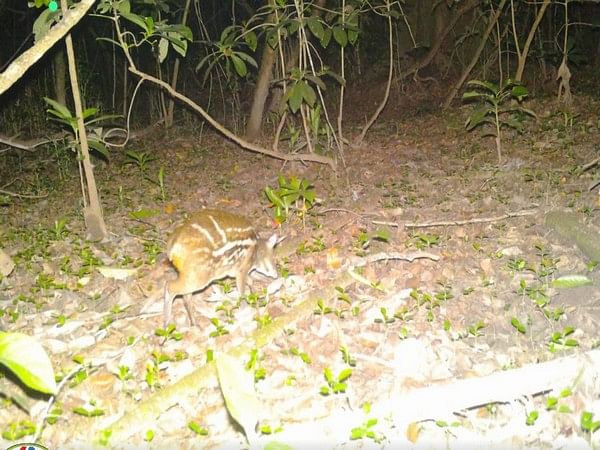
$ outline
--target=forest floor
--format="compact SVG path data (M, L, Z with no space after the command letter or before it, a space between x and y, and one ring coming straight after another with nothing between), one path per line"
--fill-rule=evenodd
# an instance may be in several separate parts
M448 113L416 113L410 118L378 122L362 145L345 149L346 169L337 176L324 166L282 162L247 153L211 133L194 133L182 127L130 143L128 150L137 152L137 159L114 152L109 163L95 162L110 241L96 245L85 241L78 181L72 156L60 150L42 159L39 155L5 156L0 163L0 179L14 182L9 189L49 194L41 199L10 198L0 209L0 247L17 263L14 272L0 281L1 329L32 334L47 350L58 378L66 380L47 412L47 396L24 397L14 378L3 382L6 398L21 398L21 406L6 400L0 410L1 447L31 440L35 424L48 420L38 442L50 448L88 448L92 440L106 440L112 448L240 448L247 444L245 430L255 448L368 448L463 449L508 448L571 449L600 448L600 380L597 354L600 341L600 266L545 222L548 211L570 212L582 225L600 233L600 189L588 190L599 173L598 166L580 174L577 169L599 157L600 101L582 97L569 112L559 110L551 100L529 103L539 119L525 121L525 133L504 132L503 163L498 163L493 139L463 130L468 107ZM274 231L285 237L278 259L281 276L278 280L255 279L252 298L240 301L230 280L215 284L194 297L198 327L189 327L181 299L172 308L177 329L161 335L163 284L176 275L162 254L168 235L185 215L207 205L246 214L265 237ZM319 199L302 220L295 212L278 228L263 189L276 186L279 174L309 181ZM588 277L590 285L565 288L555 281L570 274ZM156 182L161 166L164 170L164 193ZM223 401L223 394L240 425L234 424ZM220 361L220 383L211 358ZM359 129L345 132L351 142Z

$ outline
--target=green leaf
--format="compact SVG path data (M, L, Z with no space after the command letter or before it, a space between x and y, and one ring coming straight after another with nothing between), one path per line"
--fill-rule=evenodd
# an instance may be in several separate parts
M340 26L335 26L333 29L333 36L336 42L342 47L346 47L346 46L348 42L348 37L345 30Z
M526 328L518 319L513 317L511 320L511 324L516 330L522 334L525 334L526 332Z
M320 40L322 40L324 36L325 32L324 28L319 18L315 16L312 16L307 19L307 23L308 27L313 35Z
M242 77L245 77L247 73L247 67L243 60L238 56L236 54L232 54L230 58L238 75Z
M255 32L251 31L249 32L248 32L244 35L244 39L249 48L253 51L256 51L257 45L257 36Z
M109 159L109 152L106 146L100 141L93 139L88 139L88 146L92 149L101 154L105 159Z
M337 381L341 383L348 379L352 374L352 369L348 368L347 368L343 370L342 370L338 376Z
M131 22L137 25L141 28L148 34L148 30L146 22L143 17L132 13L121 12L121 17L122 17Z
M525 97L529 95L529 93L526 87L521 85L517 85L512 87L512 91L511 92L512 96L516 98L520 101L521 100Z
M469 85L474 86L478 86L486 90L495 95L496 95L500 92L499 87L495 84L491 82L485 81L475 80L471 80L466 84Z
M301 86L302 94L302 96L308 105L312 107L315 104L316 100L316 94L314 89L309 85L305 82L304 81L298 84Z
M53 109L48 110L48 112L54 115L59 118L66 119L72 119L73 117L70 111L67 107L56 101L48 97L44 97L45 102Z
M276 32L275 31L271 31L267 33L267 35L266 40L268 44L273 50L277 48L278 44L278 36Z
M56 386L54 374L52 366L48 356L41 345L33 337L19 333L10 333L0 332L0 362L8 368L27 386L37 391L49 394L53 394L56 390Z
M247 63L251 65L256 68L258 67L258 66L255 59L253 57L246 53L242 52L236 52L235 55L242 59Z
M551 283L552 287L559 288L571 288L584 286L588 286L593 284L592 280L586 276L580 275L566 275L555 279Z
M244 430L248 440L255 435L255 427L258 422L258 414L263 410L263 406L259 401L254 388L254 378L252 372L244 370L243 364L233 357L226 354L221 354L216 360L217 373L220 386L228 412Z
M142 210L133 211L129 213L129 216L134 219L141 220L149 218L156 216L160 214L160 210L140 209Z
M467 131L469 131L481 124L487 122L486 117L493 111L488 107L484 106L474 110L468 118L465 125Z
M165 60L168 54L169 42L166 38L163 37L159 39L158 51L159 61L161 64Z
M333 33L331 29L327 28L324 31L322 38L320 39L320 43L323 48L327 48L331 40Z
M292 85L286 94L286 100L289 106L292 113L296 113L299 109L301 105L303 96L302 88L299 82Z
M294 447L291 446L280 442L275 441L271 441L264 445L264 450L294 450Z
M315 84L321 89L324 90L326 89L326 85L320 77L308 74L305 77L306 80L310 81Z

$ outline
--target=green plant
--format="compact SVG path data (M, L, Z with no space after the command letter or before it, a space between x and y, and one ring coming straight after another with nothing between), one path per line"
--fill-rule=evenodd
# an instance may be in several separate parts
M342 359L347 365L351 367L355 367L356 365L356 359L351 356L348 349L344 345L340 346L340 351L342 355Z
M257 63L249 54L244 51L247 48L255 52L258 40L256 34L252 31L246 31L241 27L232 25L224 29L221 34L219 41L211 44L216 48L213 52L204 57L196 67L196 71L200 71L205 65L208 65L205 72L203 83L205 83L212 70L217 63L224 61L224 66L225 72L228 76L233 73L232 67L239 77L245 77L248 73L247 63L257 69Z
M389 230L381 228L369 233L365 230L361 230L356 238L356 242L353 246L356 248L356 252L358 256L363 256L373 240L380 241L388 244L391 238L391 234Z
M352 369L348 368L344 369L335 378L333 371L328 367L326 367L323 372L327 385L321 386L320 391L321 395L327 396L333 393L334 394L345 393L347 386L346 381L352 374Z
M245 370L247 371L254 370L254 383L255 383L266 378L266 369L260 364L261 358L259 354L258 349L255 348L250 350L250 357L248 361L245 365Z
M436 234L422 233L415 233L411 235L411 242L414 246L420 250L426 249L436 245L439 245L440 241L440 236Z
M182 333L176 330L176 326L174 324L170 324L165 328L159 328L155 330L155 335L161 337L165 338L165 341L171 339L175 341L180 341L183 337Z
M317 253L326 249L326 244L322 237L312 237L312 243L308 243L307 241L303 241L299 244L296 250L296 254L300 255L312 253Z
M580 420L582 430L589 433L594 433L600 429L600 420L593 421L594 412L583 411L581 415L581 422Z
M188 423L188 428L197 435L200 436L206 436L209 434L209 430L207 428L203 427L195 422L191 421L189 422Z
M98 112L98 108L88 108L83 111L83 119L86 130L88 144L90 148L94 150L108 160L109 155L108 150L103 140L102 127L91 127L91 125L95 125L101 122L121 117L118 115L103 115L98 117L94 117ZM79 131L77 125L77 117L73 115L67 107L52 99L45 97L43 98L48 105L47 113L54 117L50 118L66 126L72 135L72 139L68 142L68 146L72 151L79 152Z
M289 351L290 354L299 357L304 363L308 365L312 364L312 361L310 357L307 353L301 351L294 347L292 347Z
M151 155L146 152L137 152L132 150L128 150L125 155L126 157L124 164L129 165L136 165L140 171L145 180L147 178L146 173L148 164L156 159L155 157Z
M360 426L356 427L351 430L350 439L355 440L366 438L372 439L374 442L379 443L383 441L384 437L373 429L378 422L377 418L367 418ZM362 407L363 411L367 416L371 411L371 407L370 403L364 403Z
M550 352L554 353L558 350L578 346L579 344L577 340L572 338L567 337L574 333L575 329L569 326L564 328L562 332L554 332L550 338L548 345Z
M572 392L570 388L566 388L559 393L559 397L552 396L548 396L546 400L546 409L550 411L556 410L561 413L571 413L571 409L567 404L560 405L558 400L568 397L572 395Z
M2 431L2 437L7 440L12 441L20 440L25 436L32 435L36 432L36 427L34 423L28 420L24 420L17 422L10 422L5 430Z
M281 174L278 178L278 186L275 190L268 185L265 189L265 195L270 202L274 212L274 217L277 223L281 224L288 220L290 213L292 209L302 220L305 226L305 218L307 211L313 207L316 201L316 193L311 183L305 179L299 179L294 176L290 177L289 181Z
M524 334L526 333L526 327L518 318L514 317L511 320L511 324L519 333Z
M72 411L76 414L81 415L88 418L92 417L96 417L104 415L104 410L98 407L96 401L91 399L83 406L75 407Z
M332 308L325 305L323 300L318 298L317 303L317 308L312 312L316 315L324 315L329 314L333 312Z
M482 335L481 330L486 327L486 325L483 321L479 321L474 324L468 327L467 328L467 333L473 337L477 337Z
M67 218L60 218L62 219L55 220L53 229L51 231L52 236L54 240L61 240L66 237L69 233L67 226Z
M522 115L536 116L532 110L520 106L520 102L529 95L528 90L522 85L510 79L505 79L500 86L489 81L471 80L467 84L475 89L463 94L463 100L479 100L482 104L470 114L465 123L467 132L485 124L493 125L495 131L489 134L495 137L495 141L499 165L502 160L502 147L501 128L506 127L514 129L520 132L523 128ZM515 100L519 103L509 103L510 100Z
M526 420L526 425L531 426L533 426L539 417L539 412L536 410L534 410L527 413Z
M216 329L209 334L210 337L216 337L225 335L229 333L229 332L225 327L225 326L221 324L218 318L211 318L210 321Z

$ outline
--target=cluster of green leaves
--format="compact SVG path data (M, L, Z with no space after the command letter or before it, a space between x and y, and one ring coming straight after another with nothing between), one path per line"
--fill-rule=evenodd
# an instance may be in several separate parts
M278 187L274 189L268 185L265 189L265 195L271 204L276 222L280 224L286 222L290 215L291 210L304 221L307 211L312 208L316 201L316 193L312 184L307 179L299 179L294 176L290 177L289 181L281 174L278 178Z
M102 132L102 128L97 126L93 127L92 126L104 121L111 120L122 116L116 115L104 115L96 117L99 108L91 107L83 110L83 119L89 147L97 152L102 156L107 159L109 158L109 152L103 140ZM44 97L45 102L50 106L47 110L52 119L67 127L71 135L71 139L67 142L67 146L75 153L79 154L79 131L77 123L77 118L67 107L52 99Z
M110 15L115 14L141 29L141 39L138 40L135 34L129 34L132 41L126 45L138 47L146 43L150 44L156 51L159 62L163 62L169 54L169 48L173 50L182 57L186 55L189 42L193 42L192 30L183 24L168 24L170 9L168 2L158 2L152 3L156 7L142 11L138 14L132 10L132 3L128 0L121 0L117 2L110 0L101 0L97 7L97 12L103 15ZM143 3L139 5L133 2L137 8L144 7ZM119 45L115 41L108 39L102 39L113 43Z
M463 94L463 100L478 100L480 104L465 121L467 132L485 124L490 124L495 129L490 135L495 136L499 163L502 157L501 140L501 128L506 127L514 129L521 132L523 128L523 119L525 115L537 117L533 111L522 106L520 104L529 94L527 88L512 79L506 79L499 85L488 81L472 80L466 84L474 89ZM512 103L511 100L515 100L520 103Z
M347 385L346 381L351 377L352 373L352 369L348 368L341 370L337 376L335 376L331 368L326 367L323 372L327 385L321 386L320 391L321 395L327 396L331 394L335 394L346 393Z

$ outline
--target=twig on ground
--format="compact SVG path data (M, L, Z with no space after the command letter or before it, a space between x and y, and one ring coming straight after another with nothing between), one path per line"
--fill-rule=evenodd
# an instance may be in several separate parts
M0 189L0 194L4 194L12 197L25 198L35 199L44 198L48 196L48 194L37 195L31 194L21 194L13 192Z
M454 226L477 223L482 223L493 222L515 217L519 217L531 215L537 213L537 210L521 210L523 211L511 212L498 216L476 218L461 220L440 221L434 222L424 222L420 223L412 222L401 223L397 222L375 220L371 222L375 224L402 228L400 227L411 228L421 228L441 226Z

